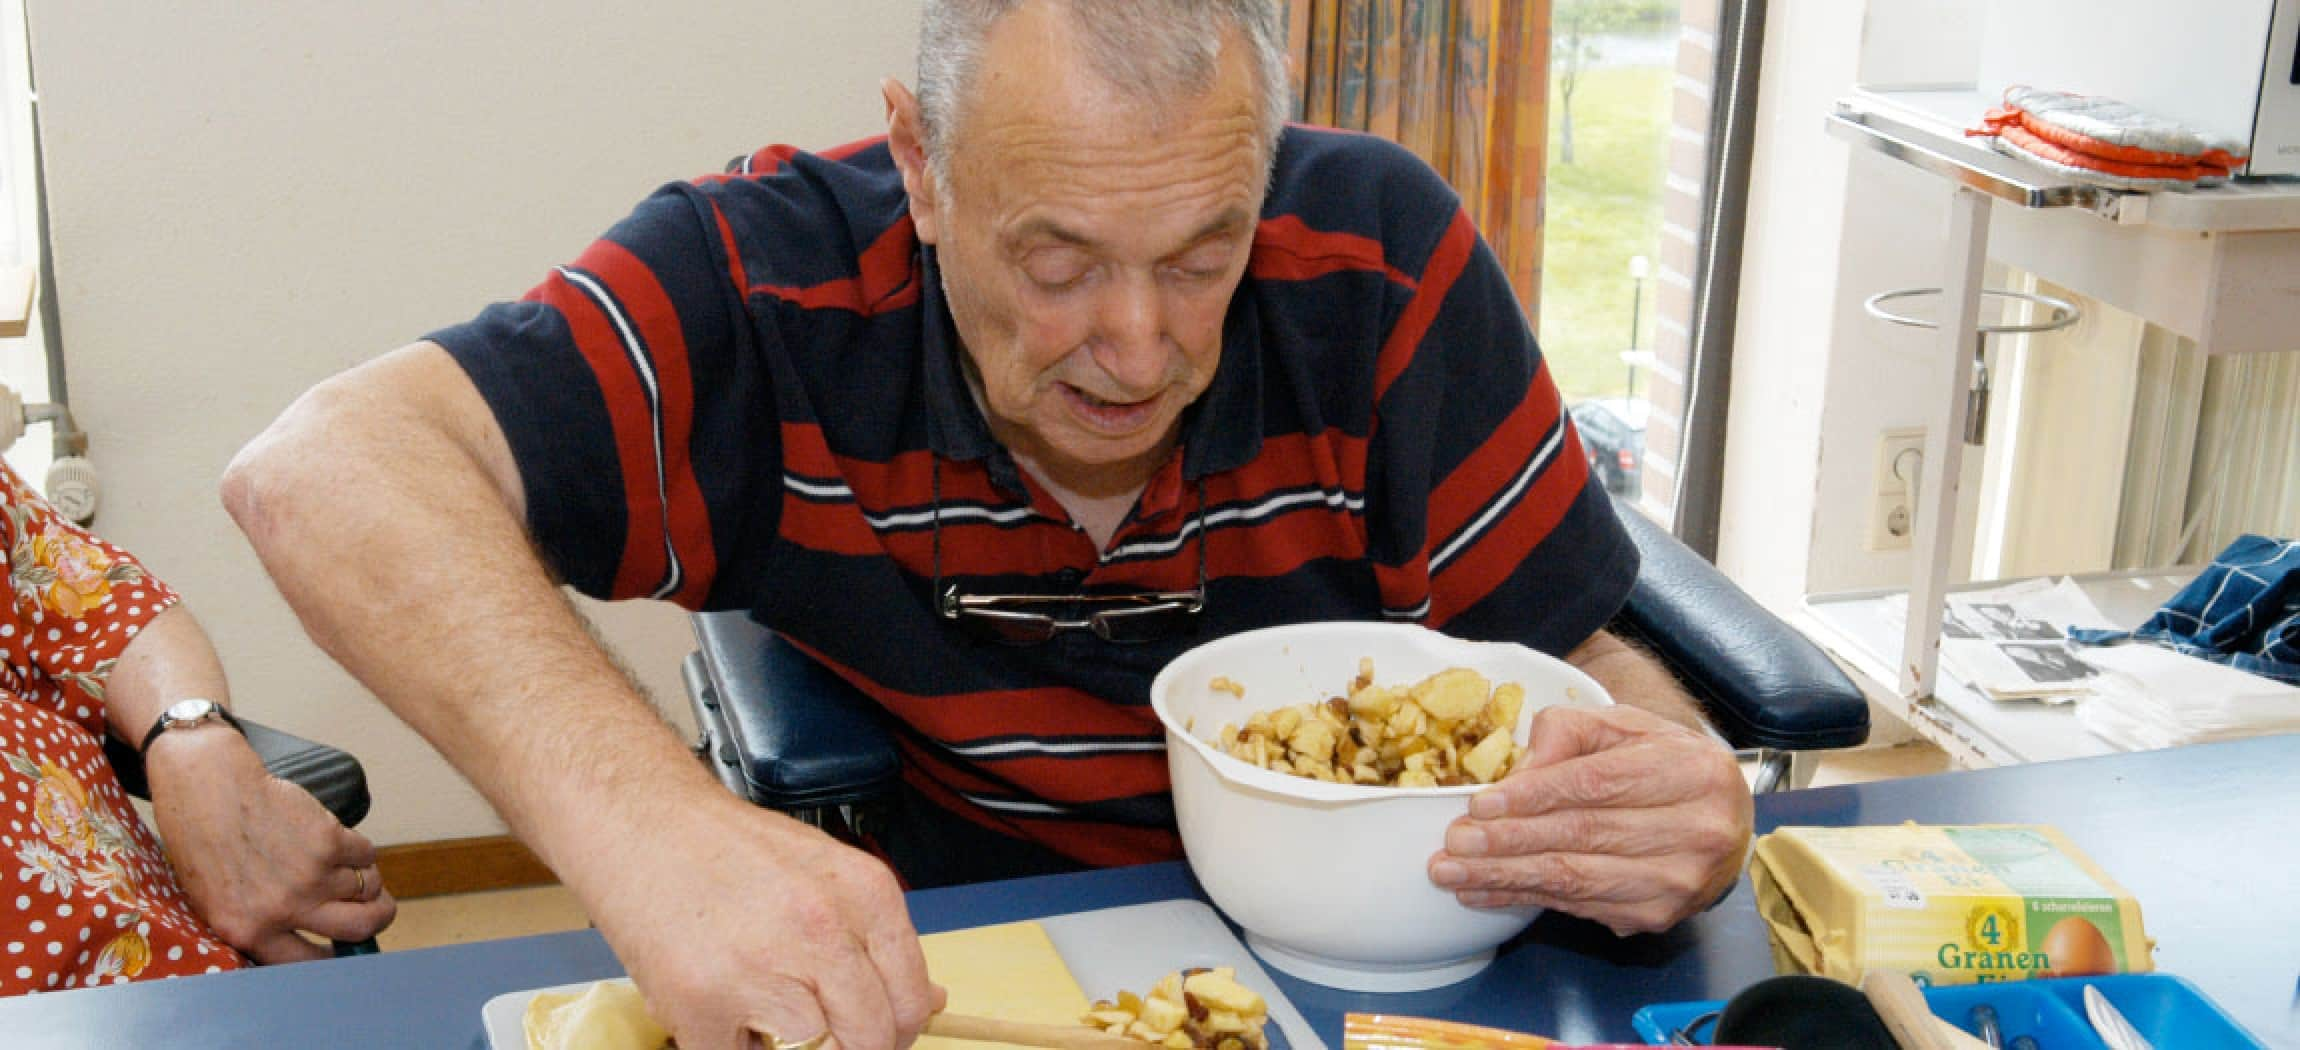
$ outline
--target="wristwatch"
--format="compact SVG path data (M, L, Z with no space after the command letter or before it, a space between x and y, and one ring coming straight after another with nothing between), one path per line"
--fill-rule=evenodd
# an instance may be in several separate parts
M245 736L245 731L238 719L220 704L210 699L202 698L187 698L175 702L165 709L144 737L138 749L140 753L147 753L156 739L167 730L187 728L207 722L220 721Z

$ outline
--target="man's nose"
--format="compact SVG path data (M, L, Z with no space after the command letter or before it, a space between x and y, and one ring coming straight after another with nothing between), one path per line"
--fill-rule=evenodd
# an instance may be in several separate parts
M1160 287L1152 274L1133 274L1105 285L1097 310L1093 357L1097 365L1132 394L1152 393L1166 378L1171 350L1166 339Z

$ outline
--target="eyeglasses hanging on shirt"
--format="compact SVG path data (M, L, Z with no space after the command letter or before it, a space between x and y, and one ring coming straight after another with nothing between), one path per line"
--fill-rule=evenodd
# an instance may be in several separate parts
M1091 631L1097 638L1116 644L1142 644L1195 632L1206 597L1205 502L1203 479L1199 481L1192 528L1196 535L1196 585L1193 590L1098 594L1040 595L984 595L964 593L957 583L944 584L941 568L941 536L940 460L933 465L933 588L939 616L980 637L1004 644L1022 646L1040 644L1065 631Z

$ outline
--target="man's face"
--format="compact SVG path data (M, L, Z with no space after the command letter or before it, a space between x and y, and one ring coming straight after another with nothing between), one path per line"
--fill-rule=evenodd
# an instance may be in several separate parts
M949 193L920 214L920 236L937 245L952 315L979 379L993 430L1016 453L1066 488L1089 491L1138 485L1171 448L1179 416L1207 387L1219 362L1223 318L1248 259L1263 191L1247 45L1234 37L1210 90L1155 112L1119 99L1076 55L1064 17L1047 4L1028 4L1004 17L990 35L951 147Z

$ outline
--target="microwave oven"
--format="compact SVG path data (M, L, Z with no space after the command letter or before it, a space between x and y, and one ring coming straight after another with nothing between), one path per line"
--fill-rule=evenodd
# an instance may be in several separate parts
M1973 6L1982 23L1976 86L1992 103L2010 84L2113 98L2246 147L2251 161L2239 174L2257 176L2300 176L2300 0L1984 0Z

